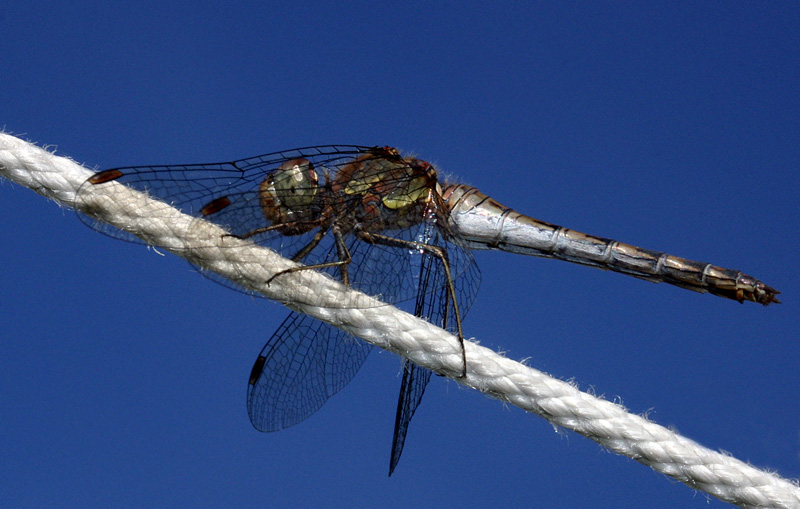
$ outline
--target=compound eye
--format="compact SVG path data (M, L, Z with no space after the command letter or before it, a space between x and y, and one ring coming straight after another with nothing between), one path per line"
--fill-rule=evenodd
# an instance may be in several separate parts
M285 161L269 178L268 189L278 203L291 209L299 209L312 204L319 190L319 177L311 161L302 158Z

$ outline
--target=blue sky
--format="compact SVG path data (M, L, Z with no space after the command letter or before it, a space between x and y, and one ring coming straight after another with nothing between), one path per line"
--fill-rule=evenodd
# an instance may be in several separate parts
M15 2L0 13L0 75L0 126L98 169L130 165L204 162L237 159L298 146L333 143L392 145L430 161L441 170L534 217L629 243L742 270L781 290L784 304L762 308L556 261L485 252L475 254L484 276L481 291L464 325L466 336L623 405L706 445L791 478L800 477L800 348L798 344L800 185L800 7L790 4L679 3L668 8L621 3L503 3L490 8L480 2L319 5L315 3L137 3L136 7L74 2ZM184 261L102 236L85 227L73 214L6 180L0 187L0 285L4 302L0 308L0 506L257 506L320 505L383 506L724 507L629 459L609 454L588 440L435 376L412 423L402 460L392 479L386 476L401 362L393 354L374 352L353 382L306 422L276 434L257 433L248 421L245 405L247 378L254 358L288 311L276 304L243 296L198 276Z

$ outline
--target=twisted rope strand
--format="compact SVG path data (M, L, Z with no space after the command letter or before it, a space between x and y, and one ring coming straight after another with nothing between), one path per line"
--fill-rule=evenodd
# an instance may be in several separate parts
M60 157L11 135L0 133L0 175L29 188L67 207L90 211L108 223L134 233L141 238L185 258L194 264L228 278L240 285L342 329L375 345L406 357L412 361L464 385L543 417L553 424L577 432L613 451L631 458L694 488L741 507L800 507L800 487L774 474L759 470L735 458L706 448L640 416L631 414L621 406L580 391L573 386L471 342L465 342L468 369L466 377L461 378L461 351L457 338L425 321L345 287L329 277L315 271L303 271L282 275L268 286L264 283L275 273L295 265L272 251L232 237L225 237L219 226L198 220L121 184L113 183L76 200L76 191L93 172L67 158ZM341 308L336 305L346 293L352 308ZM304 296L314 295L314 303L304 303ZM179 233L190 231L192 238L178 237Z

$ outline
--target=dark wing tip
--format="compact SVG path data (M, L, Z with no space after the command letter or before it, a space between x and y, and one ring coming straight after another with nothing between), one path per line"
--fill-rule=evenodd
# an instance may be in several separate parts
M120 170L116 169L107 170L101 171L97 173L88 179L88 182L94 185L100 184L114 180L115 180L123 176L123 174Z

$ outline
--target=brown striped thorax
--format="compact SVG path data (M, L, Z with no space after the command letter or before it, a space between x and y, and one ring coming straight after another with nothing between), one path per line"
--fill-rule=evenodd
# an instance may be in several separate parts
M399 229L411 227L425 221L425 211L437 205L434 199L437 183L436 173L432 166L425 162L414 158L402 158L396 149L389 147L384 147L371 153L360 156L340 170L333 184L334 195L342 196L341 204L356 202L353 212L353 218L365 231L378 232L388 229Z

